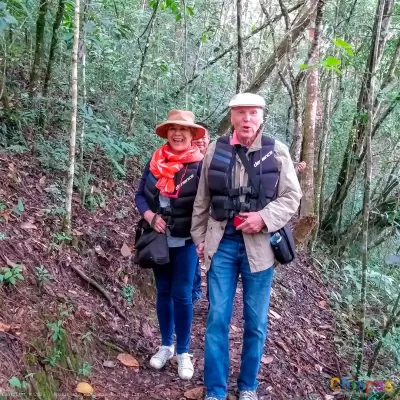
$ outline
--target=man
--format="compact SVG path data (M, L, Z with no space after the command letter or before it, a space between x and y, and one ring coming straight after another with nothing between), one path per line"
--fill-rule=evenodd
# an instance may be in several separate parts
M192 300L194 307L198 303L202 296L201 281L201 271L199 262L198 261L195 274L193 283ZM209 127L205 123L199 122L195 122L206 129L206 134L201 139L193 141L199 148L202 154L205 155L207 151L209 144L210 140L209 131Z
M191 232L199 257L204 260L207 271L210 305L205 338L204 382L206 387L206 400L225 400L227 395L227 383L229 372L229 327L239 273L243 284L244 330L240 374L238 380L239 400L256 400L257 378L267 332L268 312L275 257L270 242L270 234L286 225L298 208L302 194L294 166L286 145L260 134L265 104L263 97L249 93L239 93L229 102L233 135L220 137L216 142L210 144L203 162L202 172L194 205ZM263 209L248 179L248 175L237 153L241 146L244 150L255 173L259 174L263 193L270 201Z

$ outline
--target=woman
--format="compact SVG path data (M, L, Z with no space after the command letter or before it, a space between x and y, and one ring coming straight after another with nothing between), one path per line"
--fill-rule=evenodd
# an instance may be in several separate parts
M198 147L191 142L204 136L205 130L202 126L195 124L193 113L188 111L170 110L167 121L156 127L156 134L168 141L156 150L144 170L135 199L138 210L150 225L155 215L153 228L158 232L166 232L170 256L170 264L153 268L157 292L157 313L162 341L160 349L150 360L150 365L156 369L161 369L174 354L174 327L176 336L177 346L178 373L181 379L192 379L194 370L189 353L190 332L193 316L192 295L193 281L198 259L195 246L190 235L191 218L200 174L203 157Z

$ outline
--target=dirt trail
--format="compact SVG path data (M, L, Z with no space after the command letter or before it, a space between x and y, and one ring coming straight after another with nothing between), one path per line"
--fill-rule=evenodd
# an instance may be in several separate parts
M148 367L149 359L159 344L152 279L149 273L132 267L130 254L120 254L123 244L133 248L134 228L137 217L133 212L134 177L124 183L116 183L101 170L93 171L99 175L93 193L100 192L107 198L92 213L81 207L79 197L74 198L74 234L71 241L56 234L60 231L60 218L56 209L63 201L56 177L45 176L28 155L12 157L0 153L0 172L2 179L0 186L0 218L0 232L6 236L0 243L0 261L3 265L16 263L23 266L24 280L15 287L0 287L0 322L12 327L6 332L0 331L0 390L9 390L8 379L15 375L21 379L28 374L51 374L56 383L48 389L50 398L75 398L74 389L79 381L88 381L95 389L96 399L185 399L185 391L202 387L204 337L207 313L207 301L204 297L195 310L191 347L196 373L190 382L178 379L176 362L172 360L163 371L157 372ZM333 347L333 334L335 326L327 297L327 289L308 255L300 253L296 261L288 266L279 266L275 272L269 318L269 332L259 376L260 385L259 389L260 399L331 399L330 379L346 371L345 363L336 357ZM230 398L236 399L236 384L240 363L241 339L243 330L241 290L238 286L230 332L231 359ZM47 323L62 320L67 334L65 357L54 367L50 367L44 360L53 344ZM129 319L124 320L103 296L75 273L71 265L78 267L107 290L111 300ZM134 356L140 363L139 371L125 367L116 358L119 352L111 349L104 341L111 342ZM41 288L37 285L36 267L44 265L53 278ZM132 305L128 305L119 294L125 285L132 285L135 289ZM74 374L85 362L93 366L88 376ZM30 398L34 398L38 386L31 382ZM113 361L112 368L104 367L104 361ZM23 203L23 211L18 209L18 199ZM205 275L202 287L205 293Z

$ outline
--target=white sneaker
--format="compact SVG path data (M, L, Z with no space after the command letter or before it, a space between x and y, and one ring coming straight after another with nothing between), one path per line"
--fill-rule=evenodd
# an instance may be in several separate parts
M177 355L178 369L178 373L180 378L184 380L190 380L193 376L194 372L194 368L192 363L191 360L191 355L188 353L184 353Z
M174 349L175 351L174 345L170 345L172 346L161 346L158 352L150 359L150 366L158 370L164 367L167 361L171 359L174 355Z

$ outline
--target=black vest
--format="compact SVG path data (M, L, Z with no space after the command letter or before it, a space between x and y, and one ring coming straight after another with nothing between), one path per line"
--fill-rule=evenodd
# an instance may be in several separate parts
M171 236L178 237L190 237L191 220L192 216L194 202L197 191L198 183L199 179L198 174L198 170L200 166L199 162L185 164L183 169L178 172L175 176L175 193L180 189L178 198L170 198L170 206L165 208L160 208L159 197L160 190L156 186L157 180L150 171L144 188L144 194L151 211L160 213L164 216L171 232Z
M232 187L234 166L236 159L236 150L234 146L230 145L230 136L223 136L217 140L215 151L208 172L208 181L211 198L211 216L218 221L222 221L231 218L241 211L248 212L261 210L268 203L276 198L277 185L279 178L279 172L274 155L275 140L262 135L262 146L260 150L250 153L249 161L255 173L261 177L260 181L267 201L261 204L259 198L249 180L248 186L237 188ZM246 195L244 202L240 202L239 196Z

